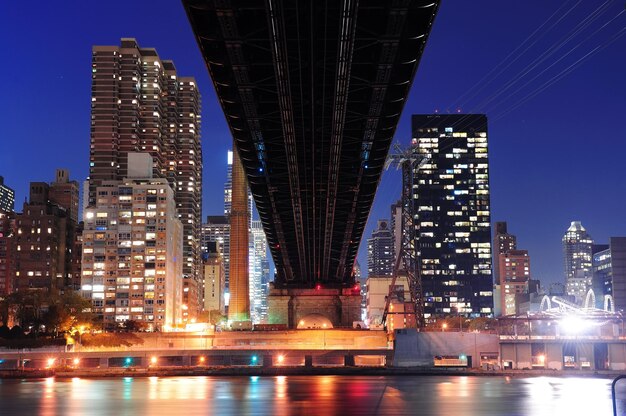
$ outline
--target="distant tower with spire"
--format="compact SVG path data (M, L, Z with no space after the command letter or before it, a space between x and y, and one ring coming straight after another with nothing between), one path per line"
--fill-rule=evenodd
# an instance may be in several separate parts
M582 300L592 284L592 252L593 240L582 225L580 221L572 221L570 226L562 239L564 255L565 279L567 295L575 296L577 300Z

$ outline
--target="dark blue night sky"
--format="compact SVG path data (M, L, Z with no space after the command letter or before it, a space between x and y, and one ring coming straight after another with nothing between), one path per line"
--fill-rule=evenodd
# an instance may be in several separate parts
M546 283L564 280L561 239L571 220L580 220L597 243L607 242L609 236L626 236L626 97L626 14L623 0L514 1L490 0L444 0L441 7L395 137L405 145L410 139L410 115L414 113L451 112L483 112L489 117L492 221L509 221L509 231L517 235L519 248L530 250L532 275ZM91 45L118 45L121 37L135 37L141 47L155 47L161 58L173 60L180 75L196 77L203 99L204 215L221 213L223 206L223 185L226 178L226 153L231 144L229 132L181 4L176 1L74 1L56 2L3 2L0 6L0 78L4 83L0 96L0 173L17 194L17 211L27 194L29 181L52 181L56 167L70 168L72 178L82 182L88 174L90 110ZM383 177L363 240L369 236L378 219L389 217L389 205L399 197L401 184L398 172L388 172ZM367 268L364 242L358 256L363 269Z

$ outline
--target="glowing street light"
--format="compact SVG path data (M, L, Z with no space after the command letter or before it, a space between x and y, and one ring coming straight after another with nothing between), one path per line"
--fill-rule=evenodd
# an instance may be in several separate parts
M73 360L73 364L74 366L78 366L80 363L80 359L78 358L74 358Z
M277 360L278 364L282 364L284 362L285 356L281 354L282 355L278 355Z
M156 356L152 356L150 360L151 364L151 365L155 365L157 364L157 360L158 360Z
M47 368L51 368L54 364L56 360L55 358L49 358L47 361Z
M447 323L443 323L442 325L442 329L444 333L445 331L446 330L448 326Z

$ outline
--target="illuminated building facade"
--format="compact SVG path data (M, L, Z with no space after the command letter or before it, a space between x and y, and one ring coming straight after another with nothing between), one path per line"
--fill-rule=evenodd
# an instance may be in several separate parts
M508 233L507 222L495 222L495 233L493 245L494 251L494 274L496 286L499 290L499 294L498 298L499 304L496 309L496 315L510 315L518 313L518 303L523 298L519 295L528 294L528 283L530 279L530 258L527 250L518 250L516 236Z
M516 236L508 233L507 222L495 222L495 232L493 245L494 259L494 263L497 267L494 267L494 279L496 283L500 283L500 270L497 266L499 262L499 255L507 252L511 250L517 250L517 245Z
M388 220L384 219L378 221L377 227L372 233L371 238L367 239L368 247L368 275L383 276L391 276L393 272L394 262L394 236Z
M498 263L496 267L499 271L500 284L501 290L501 313L505 315L517 314L517 300L520 295L527 293L530 276L530 258L527 250L509 250L498 255Z
M60 169L57 173L57 181L50 184L43 182L31 182L29 201L24 203L22 212L15 214L15 278L12 290L39 289L53 289L74 288L80 270L79 265L80 252L74 251L79 225L72 219L74 203L78 201L78 184L74 181L69 182L69 173ZM67 182L58 183L58 172L63 172ZM59 193L59 187L65 191Z
M490 205L487 122L486 116L474 114L456 115L412 115L413 143L420 155L429 158L416 174L413 198L418 228L416 245L419 251L419 265L424 301L424 316L427 320L433 317L457 314L473 317L493 315L493 298Z
M201 243L202 252L206 254L211 252L210 248L212 243L216 244L216 250L219 252L224 264L225 282L228 283L228 271L230 244L230 224L227 217L219 215L220 216L207 216L206 221L202 226Z
M97 202L96 190L104 181L121 180L127 177L130 167L126 157L129 152L146 152L153 158L152 173L154 178L165 178L173 189L177 214L183 225L183 251L184 297L191 319L195 316L201 307L202 291L201 284L202 272L200 242L202 201L202 158L200 137L201 114L199 93L194 77L179 77L172 61L161 60L154 48L140 48L134 38L123 38L119 46L94 46L92 52L92 108L89 182L85 207L95 206Z
M14 211L14 207L15 193L13 189L4 184L4 178L0 175L0 212L4 212L6 213Z
M250 269L249 274L249 289L251 313L251 320L255 323L263 323L267 318L267 295L269 276L269 262L267 256L267 243L261 222L253 219L251 228L250 237L249 264Z
M592 284L592 264L593 240L582 225L580 221L572 221L570 226L562 239L564 258L566 290L568 295L574 296L577 301L582 301Z
M83 238L82 277L82 291L84 296L92 302L93 312L102 319L105 327L111 329L129 320L144 322L149 330L165 330L172 326L182 323L185 315L189 313L183 302L183 227L178 217L173 191L165 178L144 178L119 181L104 181L96 188L97 202L85 210Z
M4 184L4 178L0 175L0 296L10 294L13 289L15 274L15 240L14 236L15 228L15 223L14 204L15 194L14 190Z
M603 308L605 296L611 295L616 311L622 311L626 310L626 237L611 237L609 240L609 245L602 250L593 253L593 287L596 297L596 308Z
M225 284L225 276L223 259L219 250L219 246L217 242L208 242L207 249L204 261L204 293L203 310L210 311L219 310L222 314L225 313L224 288Z

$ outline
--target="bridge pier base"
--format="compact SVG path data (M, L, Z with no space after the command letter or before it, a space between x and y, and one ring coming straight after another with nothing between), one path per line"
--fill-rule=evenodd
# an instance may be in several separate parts
M334 327L352 327L353 321L360 321L360 306L361 298L360 291L351 288L337 289L283 289L271 288L268 298L268 306L269 322L273 324L287 324L289 328L295 329L300 321L308 315L313 314L320 314L329 319Z

